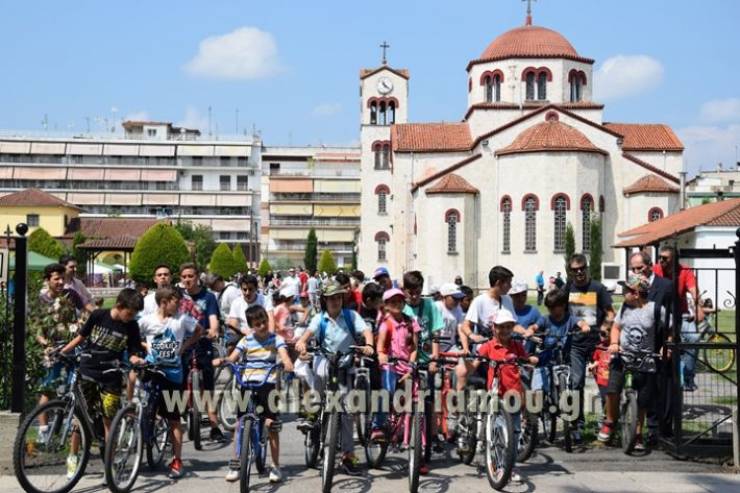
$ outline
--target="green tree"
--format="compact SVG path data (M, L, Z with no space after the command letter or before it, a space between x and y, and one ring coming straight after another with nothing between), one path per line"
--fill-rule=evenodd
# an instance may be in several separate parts
M234 266L236 270L236 273L246 273L248 268L247 264L247 260L242 247L238 244L236 244L233 249L233 254Z
M200 269L204 269L210 261L217 244L214 238L212 227L200 224L193 225L190 221L178 221L174 226L177 230L187 242L191 242L194 250L194 260Z
M565 239L565 272L568 272L568 264L570 257L574 254L576 250L575 237L574 230L572 225L569 221L566 226Z
M593 217L590 222L591 245L590 252L589 270L591 278L595 280L601 280L602 260L603 249L602 244L602 226L600 218Z
M74 234L71 253L77 261L78 266L77 270L78 274L83 276L86 275L86 263L87 257L84 251L77 247L88 239L84 235L80 230Z
M325 272L330 275L332 275L337 271L337 266L334 258L332 254L329 250L324 250L318 264L318 272Z
M258 274L262 277L266 276L268 272L272 270L272 268L267 258L263 258L261 262L260 263L258 270Z
M148 229L138 240L132 254L129 269L130 277L139 282L150 282L156 266L162 264L168 265L174 274L176 273L180 265L191 260L191 256L184 238L173 226L163 223L158 223Z
M212 273L220 275L226 279L231 278L236 271L236 264L232 252L227 243L220 243L214 251L207 269Z
M304 258L304 265L306 270L311 273L315 271L317 266L318 252L318 245L317 236L314 228L311 228L308 234Z
M44 229L39 227L28 236L28 249L42 255L55 259L55 261L64 254L67 252L65 248L60 242L55 239Z

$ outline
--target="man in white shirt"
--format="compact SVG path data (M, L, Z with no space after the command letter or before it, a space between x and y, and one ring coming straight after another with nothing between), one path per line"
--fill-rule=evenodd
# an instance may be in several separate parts
M237 334L231 334L231 331L227 331L227 346L235 345L241 337L249 334L249 329L246 318L246 310L252 306L259 305L265 307L266 303L265 296L258 291L258 280L255 276L249 275L241 277L239 281L241 296L232 303L230 309L227 319L227 327Z
M170 266L164 264L160 264L155 268L153 278L155 289L151 290L144 299L144 307L140 316L143 317L157 312L158 308L155 298L156 290L165 287L170 287L172 278Z

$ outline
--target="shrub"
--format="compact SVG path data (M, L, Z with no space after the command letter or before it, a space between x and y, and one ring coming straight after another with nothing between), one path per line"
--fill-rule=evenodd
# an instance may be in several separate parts
M162 264L168 265L173 273L177 272L180 265L191 260L190 253L183 237L173 226L163 223L158 223L147 230L138 240L132 254L129 266L129 276L137 282L150 282L156 266Z

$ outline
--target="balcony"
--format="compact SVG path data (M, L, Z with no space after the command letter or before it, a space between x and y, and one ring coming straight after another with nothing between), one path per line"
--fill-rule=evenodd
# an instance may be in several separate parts
M274 219L270 218L270 226L315 226L338 227L351 227L360 225L360 218L352 219L318 219L314 218L310 219Z
M361 193L270 193L270 202L288 201L315 202L325 201L334 202L354 202L359 203L361 198Z
M266 173L270 176L284 176L288 177L293 176L303 176L315 178L328 177L339 177L360 178L360 171L359 166L356 168L332 169L286 169L282 170L278 169L271 169Z

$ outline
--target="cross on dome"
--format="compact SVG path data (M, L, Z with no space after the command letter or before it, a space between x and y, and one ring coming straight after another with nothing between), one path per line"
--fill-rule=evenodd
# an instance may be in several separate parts
M386 50L391 46L386 42L388 41L383 41L383 42L380 46L382 49L382 65L387 65Z
M525 25L529 26L532 25L532 12L531 8L532 4L532 1L538 1L536 0L522 0L522 1L527 3L527 14L526 18Z

